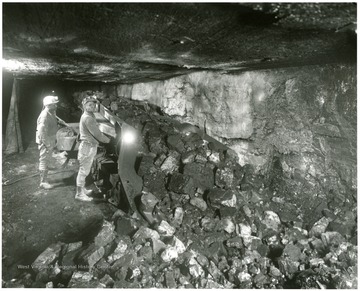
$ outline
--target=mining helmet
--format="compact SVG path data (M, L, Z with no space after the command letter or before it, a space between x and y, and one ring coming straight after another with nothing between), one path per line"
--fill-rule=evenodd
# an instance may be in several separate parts
M43 98L43 105L46 106L51 104L55 104L59 102L58 97L56 96L50 95Z
M89 102L93 102L97 103L99 102L96 97L97 96L87 96L89 97L85 97L82 101L82 106L84 106Z

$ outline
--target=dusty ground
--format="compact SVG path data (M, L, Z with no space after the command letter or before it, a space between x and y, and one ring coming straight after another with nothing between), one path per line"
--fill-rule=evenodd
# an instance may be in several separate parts
M50 171L49 178L50 182L55 185L55 189L45 190L39 188L39 176L31 176L37 173L38 153L36 144L31 144L24 153L10 156L3 156L3 183L8 180L13 181L19 178L28 177L12 184L3 186L2 206L3 236L3 279L12 278L22 266L27 266L50 244L57 241L73 241L86 240L87 235L91 236L93 232L98 230L102 223L104 213L99 209L108 207L109 203L100 203L106 206L93 203L78 202L74 199L75 191L75 180L78 166L75 159L71 159L65 169L57 169ZM59 168L66 158L60 155L54 159L53 167Z

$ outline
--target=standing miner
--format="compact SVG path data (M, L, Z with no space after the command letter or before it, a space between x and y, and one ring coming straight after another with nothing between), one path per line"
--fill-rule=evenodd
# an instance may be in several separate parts
M67 124L62 120L56 116L57 103L59 102L58 97L53 95L50 95L43 98L43 109L39 116L37 120L36 137L36 143L38 144L39 154L39 160L40 182L40 187L44 189L50 189L54 187L50 184L49 185L47 178L49 162L50 162L53 151L56 144L56 134L58 130L58 124L65 125Z
M87 196L91 193L91 190L87 190L85 187L85 178L89 175L92 163L97 152L97 149L99 142L106 143L110 143L110 138L106 137L99 129L94 113L96 109L96 105L98 102L95 96L85 97L82 102L83 109L84 111L81 117L79 126L80 134L80 144L78 154L78 160L80 165L78 174L76 182L77 186L76 192L75 199L83 201L92 201L92 198Z

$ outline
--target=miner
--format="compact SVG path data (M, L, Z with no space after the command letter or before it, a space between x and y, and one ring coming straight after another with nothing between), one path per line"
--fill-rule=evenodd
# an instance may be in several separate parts
M99 129L94 113L96 111L98 100L97 102L96 96L90 96L84 98L82 102L83 112L81 117L79 126L80 134L80 143L78 152L79 170L76 181L77 187L76 192L75 199L83 201L92 201L92 198L87 196L91 193L91 190L87 190L85 187L85 178L89 175L92 163L97 152L97 149L99 142L106 143L110 143L110 138L106 137Z
M36 143L38 144L39 154L40 187L44 189L50 189L54 187L48 183L47 177L49 168L49 164L51 159L52 154L56 145L56 134L58 130L58 125L66 125L66 123L62 120L56 116L57 103L59 102L58 97L53 95L50 95L43 98L43 109L39 116L37 120L36 137Z

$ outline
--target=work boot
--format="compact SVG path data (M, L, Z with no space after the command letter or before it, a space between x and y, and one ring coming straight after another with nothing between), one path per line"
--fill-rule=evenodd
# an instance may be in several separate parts
M87 196L84 192L84 190L83 192L84 187L77 186L77 189L75 197L76 200L85 201L89 201L89 202L93 200L92 198Z
M47 171L40 171L40 188L47 189L45 190L52 189L53 187L53 185L49 184L47 180Z
M82 193L83 193L88 196L93 192L93 190L89 190L84 187L82 189Z

